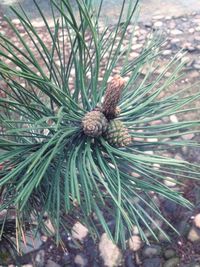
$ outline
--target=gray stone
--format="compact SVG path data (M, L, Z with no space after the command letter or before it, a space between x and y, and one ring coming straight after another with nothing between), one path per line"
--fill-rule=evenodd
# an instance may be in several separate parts
M39 267L43 267L44 266L45 256L45 251L44 250L40 250L36 255L35 260L36 266Z
M174 257L175 255L176 257L176 251L173 249L167 249L166 251L165 249L164 255L165 259L169 259Z
M88 261L85 255L83 254L78 254L75 256L74 263L79 267L86 267L88 263Z
M170 121L173 123L178 123L178 119L176 115L171 115L170 117Z
M172 31L171 29L171 34L174 35L182 35L184 33L182 31L177 29L173 29Z
M128 267L137 267L132 256L133 255L129 253L126 258L125 261L125 266Z
M172 51L168 49L166 51L165 49L162 53L163 56L166 56L171 55Z
M144 258L152 258L152 257L161 255L162 251L161 247L158 245L149 245L151 246L145 245L145 247L143 249L142 254Z
M193 64L194 69L200 70L200 64L196 63Z
M187 31L192 34L193 33L195 32L195 29L193 28L191 28Z
M140 49L144 46L141 44L134 44L136 45L132 45L132 49L133 51L138 50L142 50Z
M163 22L161 21L156 21L154 24L155 29L156 28L159 28L163 26Z
M46 267L62 267L60 265L55 262L51 260L47 260L47 262L45 266Z
M188 235L188 240L190 240L192 242L199 242L200 240L200 234L198 230L199 229L195 229L197 228L192 227L189 232Z
M130 54L130 58L135 58L139 57L139 53L135 52L131 52Z
M163 267L177 267L178 266L180 261L178 257L173 257L175 258L172 258L166 261L163 265Z
M164 18L164 16L162 15L154 15L152 19L155 20L160 20Z
M173 201L169 200L170 199L165 199L165 201L163 203L163 207L166 212L171 214L172 215L177 215L178 207L179 207L178 204Z
M160 267L162 266L162 262L161 258L157 257L153 258L145 259L143 262L143 267Z
M178 38L175 38L171 39L170 43L171 41L171 44L175 44L180 43L180 39Z

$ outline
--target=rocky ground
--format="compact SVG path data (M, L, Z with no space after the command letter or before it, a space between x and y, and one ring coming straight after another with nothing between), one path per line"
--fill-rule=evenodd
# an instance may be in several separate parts
M27 267L35 266L40 267L44 266L49 267L69 266L73 267L97 267L104 266L113 267L117 266L132 267L174 267L178 266L183 267L200 267L200 184L196 182L189 182L184 188L184 195L190 199L194 204L194 209L190 211L184 209L173 203L169 200L161 201L163 212L173 225L180 233L180 237L169 232L172 242L168 242L161 234L160 238L160 242L153 242L149 247L141 241L136 228L131 239L127 241L127 249L122 251L110 241L103 232L99 243L95 243L88 234L88 230L79 223L75 223L72 233L63 233L63 240L65 248L57 247L52 240L43 235L37 237L33 245L30 238L30 245L24 248L26 254L18 259L22 266ZM149 33L156 30L164 33L166 37L166 41L163 45L163 50L159 60L160 66L154 75L158 75L163 69L163 67L180 49L187 54L180 59L184 62L184 68L185 76L174 84L165 94L188 85L195 84L200 81L200 14L196 13L191 14L179 17L161 16L154 16L151 21L143 23L139 23L136 29L131 50L131 56L133 59L138 57ZM200 148L184 148L168 153L173 157L186 159L190 161L200 163ZM17 45L17 40L11 34L6 25L1 18L0 23L0 32L9 35L13 42ZM38 24L38 31L42 38L46 43L50 45L50 41L42 26ZM173 179L173 181L166 180L169 186L177 190L181 190ZM26 35L23 30L18 21L13 21L25 39ZM199 141L200 137L192 134L183 137L185 138ZM169 119L173 122L182 119L172 115ZM196 112L190 116L195 119L199 118L199 113ZM16 266L9 263L9 257L6 264L2 262L2 266ZM141 77L148 71L144 68L141 72ZM194 85L194 90L199 90L199 85ZM0 252L0 264L3 259ZM125 40L128 44L129 39ZM170 75L170 72L165 74Z

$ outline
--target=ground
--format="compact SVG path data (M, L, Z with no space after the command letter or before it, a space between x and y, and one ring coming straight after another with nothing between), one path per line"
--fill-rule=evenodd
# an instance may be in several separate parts
M59 247L57 248L52 239L47 239L45 235L40 235L35 241L35 246L29 246L26 250L27 253L18 259L22 265L42 267L43 266L53 267L66 266L98 267L103 266L106 261L105 257L113 254L117 255L113 261L113 266L136 267L136 266L147 267L154 267L158 266L169 267L177 266L186 267L196 267L200 266L200 233L198 217L194 217L200 212L200 184L196 181L194 182L188 181L182 189L186 197L193 202L194 208L188 211L169 201L158 200L162 207L163 212L166 216L179 231L180 237L169 232L172 239L171 243L166 241L163 236L160 236L160 242L155 242L150 246L145 245L139 241L138 247L127 245L126 251L122 251L114 246L109 247L107 242L107 249L109 255L105 256L103 251L99 250L99 244L95 243L88 235L79 238L63 233L63 238L66 248ZM184 61L184 76L166 91L162 93L165 96L178 89L188 87L184 94L189 94L194 90L199 91L200 63L200 13L196 12L189 13L188 8L179 10L174 8L178 12L172 11L172 15L165 14L167 9L161 13L150 17L148 11L144 20L140 20L136 29L131 54L133 59L138 57L142 49L149 32L157 30L161 31L166 37L166 41L163 46L163 50L159 60L160 67L155 71L155 76L159 74L170 59L181 49L186 53L180 60ZM192 162L200 163L200 149L183 147L174 151L169 151L169 154L174 157L188 160ZM17 44L17 39L12 35L2 17L0 20L0 31L11 38ZM182 116L167 118L172 121L186 119L199 119L200 112L197 110L186 117ZM37 20L37 25L39 33L45 42L50 44L50 41L39 20ZM191 134L183 138L200 141L200 136ZM13 20L20 32L27 38L22 28L17 20ZM190 4L190 9L197 9L196 5L198 1L194 1L194 5ZM142 79L148 68L144 68L140 73ZM176 190L180 190L179 186L175 183L170 184ZM83 235L84 228L78 229ZM4 263L3 266L8 266L10 263ZM195 107L199 107L199 102L197 102ZM166 76L170 76L170 69ZM178 6L179 1L173 5ZM162 6L162 0L158 3ZM0 264L3 259L0 258ZM186 10L188 13L183 14ZM188 5L186 0L185 5ZM129 40L127 35L127 42Z

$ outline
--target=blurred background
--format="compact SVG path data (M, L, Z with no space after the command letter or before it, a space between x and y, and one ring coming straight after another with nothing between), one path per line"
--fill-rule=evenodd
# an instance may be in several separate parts
M178 16L195 11L200 10L200 0L175 0L177 1L171 0L140 0L141 10L140 19L145 20L150 19L153 15L157 14L165 16ZM6 14L10 13L9 10L9 5L14 6L19 3L23 6L28 13L31 18L36 18L38 14L35 9L33 4L33 0L0 0L0 9ZM104 0L104 13L113 20L117 18L117 15L123 1L121 0ZM46 10L46 16L50 15L49 0L37 0L38 4ZM94 2L99 2L99 0L95 0ZM71 0L74 1L76 0Z

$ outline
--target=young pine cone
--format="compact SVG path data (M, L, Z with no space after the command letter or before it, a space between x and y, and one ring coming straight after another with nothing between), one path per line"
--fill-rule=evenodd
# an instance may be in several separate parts
M82 124L84 133L88 136L95 137L101 136L106 130L108 126L108 122L106 118L102 112L97 110L95 110L87 113L86 114L83 118L82 120Z
M123 122L122 122L118 120L110 120L109 123L108 127L104 135L105 139L109 142L108 143L117 147L121 147L130 145L132 141L132 139L129 133L129 129L124 126Z
M108 86L105 93L104 101L102 105L102 111L107 119L113 119L117 117L117 105L120 99L122 90L123 90L124 86L125 83L123 78L121 76L117 75L113 77L113 78L108 85Z

